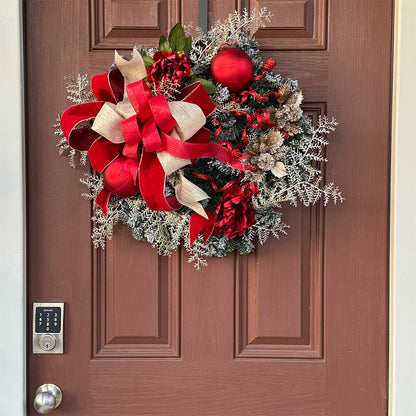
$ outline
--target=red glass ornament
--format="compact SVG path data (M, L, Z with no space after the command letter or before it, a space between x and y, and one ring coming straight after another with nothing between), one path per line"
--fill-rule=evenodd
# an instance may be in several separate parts
M114 195L122 198L126 197L133 196L139 193L139 185L137 176L139 165L139 161L135 159L120 156L112 162L105 170L103 176L105 188Z
M253 64L251 59L242 49L233 48L222 49L217 55L215 55L211 62L211 75L214 81L228 88L232 92L238 92L244 90L251 82L253 78L254 72Z

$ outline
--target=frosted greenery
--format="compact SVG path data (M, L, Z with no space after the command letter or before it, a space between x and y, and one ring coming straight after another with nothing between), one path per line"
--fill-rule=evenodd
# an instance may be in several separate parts
M74 104L80 104L91 101L95 98L90 87L90 83L88 74L79 75L79 74L76 76L71 76L65 77L65 83L68 101ZM67 155L71 167L75 168L77 164L86 165L88 157L87 152L81 152L71 148L66 139L60 125L60 116L58 116L54 125L53 123L54 133L57 138L57 146L60 155Z

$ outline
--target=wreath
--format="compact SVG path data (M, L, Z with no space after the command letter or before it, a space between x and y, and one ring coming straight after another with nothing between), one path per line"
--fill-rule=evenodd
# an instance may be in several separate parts
M288 226L282 220L281 204L286 201L296 206L299 201L306 207L322 199L325 206L331 198L335 203L343 199L339 190L333 183L322 185L322 162L327 162L323 151L327 144L326 135L335 129L337 122L324 116L319 117L316 127L301 109L303 97L297 81L284 78L272 71L276 63L272 58L263 62L253 34L272 17L265 8L258 11L231 14L223 23L219 22L205 33L198 28L194 40L189 34L189 28L176 24L167 37L161 36L158 48L134 47L131 58L122 57L115 50L115 61L107 73L93 76L90 82L86 74L67 79L68 99L74 104L64 112L55 126L60 154L69 151L70 164L74 167L77 152L83 165L89 160L93 171L80 181L90 189L86 197L95 201L92 237L94 245L104 247L107 238L111 238L115 224L121 222L130 227L134 238L149 242L163 255L170 255L182 242L196 268L206 264L206 258L212 256L222 257L236 249L241 255L254 251L256 238L263 245L270 236L278 237Z

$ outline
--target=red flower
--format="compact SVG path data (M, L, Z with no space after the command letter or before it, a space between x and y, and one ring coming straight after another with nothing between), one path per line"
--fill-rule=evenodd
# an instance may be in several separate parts
M237 236L243 235L248 228L255 224L255 219L253 206L250 198L258 193L258 189L256 185L250 182L238 183L236 182L229 187L224 193L221 201L216 209L216 219L214 234L219 235L225 235L231 239Z
M148 82L152 84L159 92L159 88L162 81L167 82L180 88L183 80L190 75L191 69L191 64L186 55L182 54L180 57L176 51L168 52L158 51L153 55L154 63L147 68L147 76Z

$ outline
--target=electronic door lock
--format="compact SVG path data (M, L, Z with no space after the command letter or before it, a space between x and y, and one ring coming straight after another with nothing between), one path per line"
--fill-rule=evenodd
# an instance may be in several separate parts
M33 305L33 353L40 354L63 354L63 333L64 311L64 303L35 303Z

